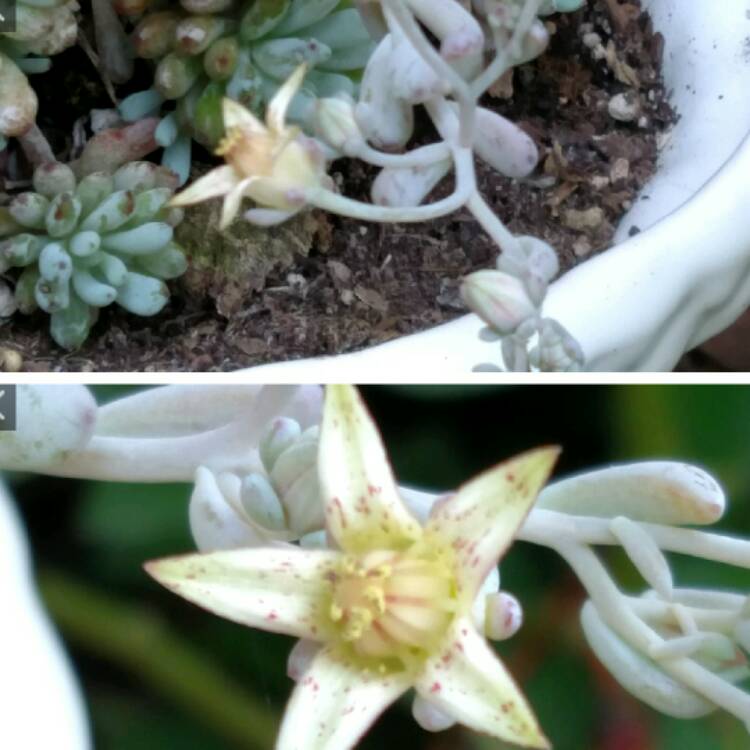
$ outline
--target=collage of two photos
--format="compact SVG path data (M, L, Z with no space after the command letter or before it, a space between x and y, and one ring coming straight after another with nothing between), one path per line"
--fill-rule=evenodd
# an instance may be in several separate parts
M0 0L0 735L0 748L19 750L375 750L395 744L422 750L737 750L750 747L750 186L750 0L347 0Z
M525 386L127 386L5 385L0 408L10 415L8 393L15 397L16 429L0 431L0 553L4 599L0 644L3 747L81 749L222 748L378 748L405 743L421 750L502 748L728 750L747 746L750 693L750 477L746 453L750 428L750 386L695 385Z

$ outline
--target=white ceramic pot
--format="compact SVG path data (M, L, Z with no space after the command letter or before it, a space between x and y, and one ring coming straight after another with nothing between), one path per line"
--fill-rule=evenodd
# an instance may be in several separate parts
M2 613L0 620L0 704L3 708L0 724L0 748L55 748L59 750L87 750L91 745L83 706L77 686L60 643L49 623L35 591L26 538L6 488L0 479L0 589Z
M670 371L682 354L729 326L750 304L750 141L744 140L750 129L750 0L642 0L656 27L665 37L664 77L680 119L661 154L658 171L618 229L616 246L577 267L552 284L543 313L560 321L582 345L590 371ZM261 380L294 379L297 374L320 379L354 382L371 381L375 373L417 380L464 376L480 363L501 364L499 346L478 339L482 323L472 314L449 323L351 354L261 366L250 371ZM628 239L633 225L642 232Z

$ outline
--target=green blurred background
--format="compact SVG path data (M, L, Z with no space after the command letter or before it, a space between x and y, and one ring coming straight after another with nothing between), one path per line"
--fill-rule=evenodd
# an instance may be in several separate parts
M211 616L157 587L140 569L146 559L194 549L187 527L188 486L109 484L25 476L14 479L14 489L31 536L40 584L49 607L69 647L87 698L97 749L110 750L269 748L291 685L284 672L291 639L250 630ZM750 386L538 386L505 387L366 387L362 391L382 430L400 481L436 489L448 489L505 457L543 443L560 443L564 449L557 476L608 463L640 459L669 458L694 462L710 470L725 487L732 504L720 528L750 537ZM525 624L519 635L498 649L523 686L556 750L731 750L750 747L749 737L737 720L720 714L690 722L666 719L628 697L599 666L585 645L577 620L583 594L575 578L552 552L521 543L514 546L502 566L503 587L519 596L525 610ZM395 743L416 750L481 750L503 746L459 729L435 735L421 731L411 718L408 701L401 701L382 718L360 746L373 749ZM749 573L684 558L674 559L677 583L750 589ZM604 554L624 586L638 590L640 582L621 553L611 549ZM100 404L137 389L102 386L94 388Z

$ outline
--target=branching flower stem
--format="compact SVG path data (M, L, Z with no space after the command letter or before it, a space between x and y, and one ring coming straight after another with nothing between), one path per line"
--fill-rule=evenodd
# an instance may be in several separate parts
M310 188L305 193L305 202L325 210L358 219L381 223L391 222L408 223L427 221L453 213L466 204L475 189L475 180L472 149L457 147L451 149L456 170L456 188L450 196L435 203L413 207L389 207L363 203L322 188Z
M474 127L476 103L480 94L473 93L470 86L433 47L417 23L404 0L385 0L384 4L394 25L403 33L423 59L434 71L450 85L452 93L459 106L460 115L459 144L465 148L471 148L474 140Z
M550 510L534 509L519 532L519 539L555 549L560 541L568 545L619 545L619 542L609 528L609 519L583 516L575 516ZM720 534L643 522L638 525L652 537L661 550L689 555L713 561L750 569L750 541L730 537Z
M523 7L516 27L510 41L506 44L499 31L494 32L494 39L498 52L497 56L493 59L484 71L469 85L474 96L478 98L513 66L515 59L521 58L521 43L523 35L528 31L542 4L542 0L527 0Z
M663 646L667 642L630 607L628 600L617 587L600 560L588 546L563 542L558 539L546 545L556 550L571 566L599 611L609 626L633 647L644 653L652 652L656 646ZM700 695L707 697L711 702L733 714L747 723L750 716L750 695L726 681L688 657L660 660L660 668Z

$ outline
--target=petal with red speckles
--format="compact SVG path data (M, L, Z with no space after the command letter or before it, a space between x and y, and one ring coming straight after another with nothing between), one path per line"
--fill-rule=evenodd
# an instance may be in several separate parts
M461 487L455 495L435 504L424 530L426 538L435 537L444 544L449 544L456 552L457 578L461 596L473 599L481 583L509 546L548 478L560 451L558 447L546 447L526 452L481 474Z
M355 553L378 549L397 549L405 547L422 537L421 527L408 510L401 499L378 431L355 388L348 386L328 386L326 393L320 442L318 468L328 531L344 551Z
M145 570L160 583L182 597L218 615L244 625L314 640L326 636L327 610L331 588L329 577L340 554L326 550L305 550L290 546L280 546L223 551L166 558L146 563Z
M471 729L488 734L501 740L532 748L549 748L549 743L541 731L537 721L525 698L501 662L482 636L476 631L469 618L460 618L454 624L441 652L427 661L415 685L418 693L433 704Z
M381 675L374 670L364 671L360 665L354 664L333 649L326 648L319 652L308 669L298 681L286 710L275 750L346 750L351 749L383 711L412 686L413 675L407 672Z

